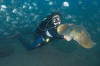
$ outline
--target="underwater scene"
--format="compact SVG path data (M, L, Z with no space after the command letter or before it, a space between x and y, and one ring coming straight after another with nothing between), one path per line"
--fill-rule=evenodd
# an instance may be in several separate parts
M100 66L100 19L100 0L0 0L0 66ZM54 37L56 33L55 30L57 30L59 35L59 36ZM28 45L32 46L30 51L26 46L30 46ZM51 23L54 22L53 25L53 27L51 27L50 21L51 19ZM36 33L37 28L39 31L40 29L39 33ZM60 39L58 38L60 35ZM39 38L38 40L37 38L38 36ZM52 34L53 32L54 36ZM35 48L32 47L36 46L35 47ZM60 13L60 18L59 16ZM55 22L57 21L58 23ZM46 25L44 24L47 23ZM61 16L61 20L60 19ZM54 17L54 21L53 20ZM58 24L59 22L59 26ZM41 36L42 34L42 38Z

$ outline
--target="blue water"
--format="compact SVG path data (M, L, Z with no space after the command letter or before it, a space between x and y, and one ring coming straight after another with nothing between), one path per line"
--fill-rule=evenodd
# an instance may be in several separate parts
M66 53L64 54L69 54L73 52L75 51L73 50L78 50L76 51L80 53L77 55L85 55L81 57L77 57L80 58L80 59L86 61L86 62L86 65L83 65L85 64L81 62L80 61L79 66L81 65L82 66L100 66L99 62L100 56L99 58L100 54L100 35L100 1L98 0L0 0L0 45L5 44L4 46L8 46L8 42L9 44L13 42L14 42L14 40L10 40L9 38L9 41L3 40L9 37L11 37L21 33L22 34L27 33L34 32L34 31L42 20L48 15L54 12L58 12L61 13L62 17L62 22L65 23L71 23L85 26L86 30L88 31L92 38L92 39L96 44L96 46L94 48L90 49L90 53L85 49L76 45L78 44L74 42L75 41L69 42L68 41L68 45L65 44L67 43L63 40L56 42L57 40L51 43L50 46L52 45L55 48L59 51ZM60 62L64 65L61 66L74 66L74 64L78 65L77 64L79 63L73 63L68 65L66 63ZM64 2L68 2L69 4L69 6L64 6L63 4ZM3 55L9 55L10 52L8 53L5 51L3 51L7 53ZM64 58L64 56L63 59L61 58L64 62L68 60L66 60ZM53 65L51 61L51 65L54 66L56 66L56 63L54 64ZM15 43L16 45L17 41L15 41ZM83 54L81 53L82 51L84 52ZM88 61L85 60L88 59L90 60ZM3 66L3 62L2 64L1 66ZM15 51L10 51L12 52L14 52ZM66 48L63 47L67 46L66 47ZM51 1L51 5L50 3ZM86 54L85 52L86 50ZM73 54L75 54L74 52ZM62 54L61 56L63 56ZM69 57L68 59L70 59ZM40 66L39 64L38 66ZM58 64L57 66L59 66ZM61 44L62 43L64 44ZM76 44L73 44L74 43ZM94 55L91 55L92 54ZM73 57L74 59L74 56ZM9 62L8 63L9 65Z

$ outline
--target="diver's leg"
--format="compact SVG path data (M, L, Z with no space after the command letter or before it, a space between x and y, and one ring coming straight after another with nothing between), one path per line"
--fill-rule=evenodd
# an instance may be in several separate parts
M29 49L30 47L30 41L26 39L27 38L22 36L24 35L18 35L16 38L22 43L25 48Z
M32 41L31 41L27 39L21 35L20 34L17 38L24 46L25 47L29 50L31 50L38 47L42 46L43 41L44 43L44 38L41 36L36 39Z

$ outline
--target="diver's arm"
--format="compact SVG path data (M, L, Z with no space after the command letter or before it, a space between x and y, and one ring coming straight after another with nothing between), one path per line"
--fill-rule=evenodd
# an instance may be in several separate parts
M60 39L64 39L64 36L62 35L57 35L56 38Z

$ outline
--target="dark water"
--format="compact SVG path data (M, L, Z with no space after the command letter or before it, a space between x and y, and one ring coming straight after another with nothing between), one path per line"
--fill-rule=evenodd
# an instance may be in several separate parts
M100 5L100 1L98 0L0 0L0 66L100 66L100 44ZM27 33L34 32L34 31L43 18L44 18L49 14L54 13L52 12L57 12L61 13L62 17L62 22L65 23L71 23L85 26L85 27L90 34L93 40L96 44L96 45L94 48L90 49L85 49L79 46L75 41L67 42L67 44L65 40L56 40L45 46L41 48L31 51L27 51L17 39L6 39L9 37L14 36L18 34L23 33L21 34ZM67 6L64 6L63 4L64 2L68 2ZM27 38L31 37L30 35L26 36L26 34L25 34L25 38Z

